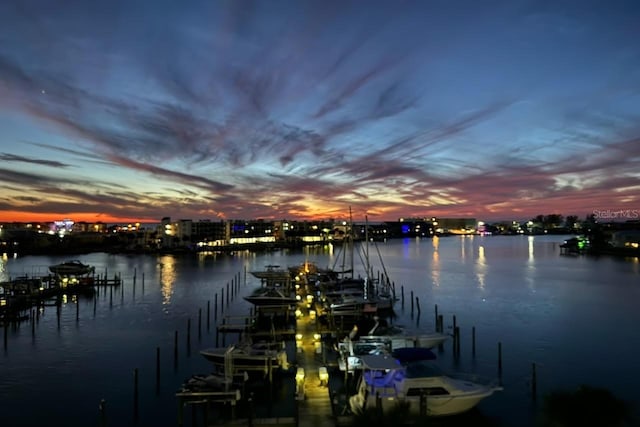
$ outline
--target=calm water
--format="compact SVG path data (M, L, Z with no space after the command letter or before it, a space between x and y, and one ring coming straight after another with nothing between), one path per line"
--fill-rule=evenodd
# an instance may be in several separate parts
M638 404L636 379L640 377L640 334L636 333L640 320L640 264L637 259L626 259L560 256L558 245L564 239L560 236L472 237L393 241L370 247L370 257L376 265L379 251L399 299L404 292L405 302L397 301L395 322L411 330L433 331L435 303L450 329L454 314L461 329L461 359L454 363L449 342L438 358L445 367L495 377L497 373L497 345L502 342L504 391L481 403L479 412L507 426L530 426L537 407L529 395L531 363L537 363L539 396L557 388L572 388L582 384L609 388L618 396ZM97 253L79 256L82 261L96 266L98 273L120 273L125 281L123 289L101 289L95 304L92 298L69 299L62 307L59 327L55 307L46 307L33 331L30 322L9 330L7 348L0 353L0 426L64 425L75 426L99 425L98 406L101 399L107 400L108 426L133 425L133 371L139 369L139 425L176 426L177 404L173 394L185 378L208 370L207 362L198 355L198 349L215 345L213 298L235 278L240 277L240 295L248 294L259 282L246 272L271 264L296 265L307 259L328 267L340 264L340 253L318 248L297 252L250 253L189 256L128 256ZM23 274L46 273L47 266L67 258L38 256L3 260L0 266L0 281ZM236 295L224 315L247 315L250 305ZM157 346L161 349L161 388L156 394L155 369ZM179 365L173 368L174 331L179 331ZM471 355L471 326L476 328L476 357ZM421 312L411 312L411 293L419 299ZM191 347L189 353L185 339L188 319L191 319ZM207 300L211 303L210 332L206 325ZM202 310L202 335L198 334L198 310Z

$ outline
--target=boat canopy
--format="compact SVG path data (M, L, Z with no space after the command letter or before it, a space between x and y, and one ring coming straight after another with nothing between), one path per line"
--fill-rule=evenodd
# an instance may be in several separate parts
M362 363L362 367L365 369L374 370L379 370L400 369L401 367L397 359L394 358L387 355L363 355L359 357Z

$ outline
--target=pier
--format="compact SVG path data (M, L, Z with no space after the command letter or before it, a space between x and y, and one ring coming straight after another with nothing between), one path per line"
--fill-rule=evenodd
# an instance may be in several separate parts
M323 349L316 326L316 318L306 314L297 318L296 325L297 332L296 339L298 370L296 374L296 381L297 391L296 395L297 403L297 413L298 425L302 427L335 427L336 419L333 409L330 393L326 363L323 365Z

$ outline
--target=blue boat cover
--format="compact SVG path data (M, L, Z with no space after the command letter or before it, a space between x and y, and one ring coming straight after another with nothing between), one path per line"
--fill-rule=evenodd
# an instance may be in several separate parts
M392 351L392 356L399 361L402 365L409 363L425 360L436 360L436 355L432 351L426 348L421 348L417 347L415 348L407 347L405 348L398 348Z

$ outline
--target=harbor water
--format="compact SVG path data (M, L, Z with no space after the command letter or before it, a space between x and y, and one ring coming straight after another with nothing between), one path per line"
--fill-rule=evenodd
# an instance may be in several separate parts
M572 390L583 384L608 389L618 397L640 406L635 380L640 377L640 334L636 333L640 320L640 263L637 258L622 258L560 255L563 236L454 236L430 239L400 239L368 245L371 265L395 284L396 299L394 323L414 333L435 331L435 306L443 318L446 332L452 333L453 319L460 328L460 358L454 359L450 339L438 354L438 362L447 370L475 373L487 377L501 377L504 390L481 402L476 411L501 426L532 426L546 393L560 389ZM59 309L50 304L40 309L35 318L7 327L0 363L0 425L13 427L46 425L76 426L177 425L178 404L174 393L188 376L212 370L198 350L216 345L216 325L225 316L247 316L252 305L241 298L260 284L250 273L268 265L293 266L309 260L321 267L341 268L341 250L326 246L258 253L243 252L178 255L119 255L96 253L75 256L83 262L95 266L97 274L120 274L124 283L119 287L100 287L96 296L67 296ZM69 259L58 256L7 257L0 262L0 282L22 275L46 275L48 266ZM276 400L287 400L292 394L290 380L276 382L268 392ZM536 367L536 395L532 391L532 365ZM267 408L264 415L278 416L278 408ZM226 337L226 345L238 338L232 333ZM475 354L472 350L472 329L475 333ZM156 367L160 355L159 383ZM498 347L501 351L501 370L498 361ZM356 259L354 269L363 271Z

